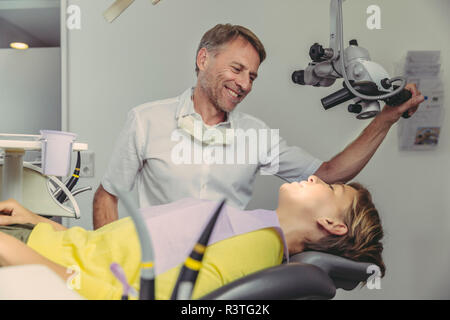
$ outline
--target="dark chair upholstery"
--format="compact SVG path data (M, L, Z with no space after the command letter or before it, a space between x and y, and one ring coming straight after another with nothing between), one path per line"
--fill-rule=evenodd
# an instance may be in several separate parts
M279 300L306 299L331 299L335 296L337 287L346 290L352 290L361 282L366 281L370 275L367 271L371 263L356 262L342 257L320 252L308 251L290 257L290 263L277 266L254 273L226 285L203 297L202 300Z

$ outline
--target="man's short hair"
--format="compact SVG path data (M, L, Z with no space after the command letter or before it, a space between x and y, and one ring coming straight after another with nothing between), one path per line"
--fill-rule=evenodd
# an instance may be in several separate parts
M206 32L203 36L198 47L196 57L198 56L198 52L203 48L206 48L209 52L213 52L218 53L220 48L225 44L229 43L230 41L234 40L240 36L247 40L250 44L254 47L258 54L260 59L260 64L264 61L266 57L265 49L262 43L256 35L250 30L244 27L239 25L223 24L217 24L216 26ZM195 63L195 70L198 76L199 69L197 63Z

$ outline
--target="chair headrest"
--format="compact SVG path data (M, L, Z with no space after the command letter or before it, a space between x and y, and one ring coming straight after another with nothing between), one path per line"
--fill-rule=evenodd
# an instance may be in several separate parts
M353 290L360 282L365 281L372 275L368 268L373 265L372 263L358 262L338 256L326 253L314 251L307 251L289 257L291 262L298 262L315 265L325 271L333 281L336 287L337 288L341 288L345 290Z

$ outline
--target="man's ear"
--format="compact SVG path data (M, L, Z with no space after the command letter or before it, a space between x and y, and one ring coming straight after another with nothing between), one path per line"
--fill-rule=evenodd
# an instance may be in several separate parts
M339 221L334 220L330 218L322 217L324 218L319 218L317 221L318 224L329 233L335 235L341 236L345 235L348 231L348 230L347 226L343 223Z
M206 48L201 48L198 53L197 56L197 65L200 71L202 71L206 69L209 61L209 54Z

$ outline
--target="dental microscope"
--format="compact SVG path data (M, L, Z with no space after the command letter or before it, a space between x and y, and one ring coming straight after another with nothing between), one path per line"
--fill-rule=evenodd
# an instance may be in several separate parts
M368 119L376 116L380 111L380 101L384 101L388 106L399 106L412 97L411 92L405 89L406 79L402 76L391 78L384 68L371 60L368 50L358 45L357 39L350 40L348 47L344 51L343 28L342 0L331 0L330 7L330 39L329 48L325 48L317 42L310 47L309 55L312 60L305 69L293 72L292 77L293 82L300 85L309 85L317 87L328 87L334 84L337 79L343 78L343 88L321 99L322 105L326 110L353 99L353 103L348 105L348 111L357 114L356 119ZM409 118L407 110L401 117ZM400 85L393 85L396 81L401 81Z

